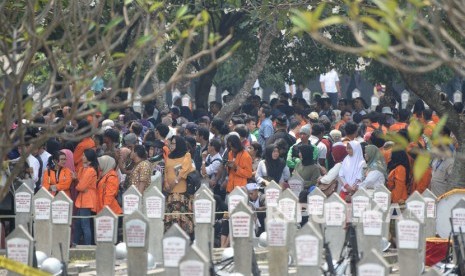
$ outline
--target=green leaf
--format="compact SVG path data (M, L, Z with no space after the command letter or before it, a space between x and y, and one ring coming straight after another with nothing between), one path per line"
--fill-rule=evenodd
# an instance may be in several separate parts
M417 119L413 118L410 121L410 123L408 129L408 134L411 142L417 142L422 132L422 126L420 122Z
M113 19L105 26L104 31L107 32L112 29L123 21L123 18L121 17L117 17Z
M403 136L395 132L390 132L382 136L385 140L394 142L398 147L405 150L407 147L409 143L407 139Z
M390 45L391 41L390 35L384 30L382 29L377 32L371 30L367 30L366 32L367 36L377 43L379 45L383 48L381 49L387 50Z
M124 0L124 5L128 5L132 3L134 1L132 0Z
M442 116L440 120L436 125L434 129L432 134L432 138L433 140L439 137L441 132L444 127L446 123L448 118L448 114L444 114L446 115Z
M33 110L34 102L32 99L28 99L24 104L24 109L27 116L31 115Z
M110 113L108 118L111 120L114 120L118 118L119 114L119 112L115 112L117 111Z
M322 3L318 5L318 6L313 13L313 15L315 19L319 19L320 18L323 11L325 7L326 6L324 2L322 2Z
M112 57L117 59L118 58L124 58L126 55L126 53L120 52L116 52L112 54Z
M413 169L414 180L417 181L419 181L421 179L428 168L430 163L431 159L430 155L427 153L421 153L416 157Z
M103 101L104 102L100 102L99 107L99 109L104 115L108 109L108 105L107 102Z
M0 112L2 112L5 104L5 100L1 100L0 103Z
M153 12L163 6L163 2L156 2L152 4L149 9L149 12Z
M86 100L91 100L94 96L94 92L92 91L88 91L85 96Z
M332 16L327 18L326 18L322 20L318 23L318 27L321 28L327 27L329 26L336 25L344 23L344 21L342 17L340 16Z
M183 30L181 33L181 38L187 38L189 35L189 30Z
M187 5L183 5L182 7L177 10L176 15L176 19L180 19L182 17L186 14L188 10L188 6Z
M144 35L140 37L139 37L136 42L136 46L138 47L142 47L149 42L152 38L152 36L150 35Z

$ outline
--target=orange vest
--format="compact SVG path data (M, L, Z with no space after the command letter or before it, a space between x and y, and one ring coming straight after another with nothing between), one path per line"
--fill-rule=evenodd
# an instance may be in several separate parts
M243 151L239 152L236 157L234 161L237 167L236 170L232 169L228 169L229 173L229 176L226 190L229 194L235 187L240 186L245 186L247 183L247 179L252 177L252 159L247 151L243 150ZM232 161L234 158L231 150L228 154L228 161Z
M121 214L122 210L117 201L116 198L119 188L119 182L118 177L115 170L111 170L98 181L97 190L97 213L101 211L105 207L103 206L107 206L116 214Z
M65 167L63 167L60 171L60 173L57 181L56 176L56 171L48 169L45 172L42 178L42 187L49 191L52 195L56 195L59 191L63 191L71 198L70 190L70 186L72 182L72 174L71 170ZM50 188L51 185L56 185L56 191L52 191Z
M79 171L78 176L79 181L76 187L77 192L78 190L78 195L75 202L75 206L78 208L89 208L96 213L97 207L97 193L96 189L97 181L97 173L93 167L84 167Z
M77 145L74 151L74 154L73 159L74 157L75 170L78 172L82 167L82 157L86 149L94 149L94 151L96 147L95 143L92 138L88 137L86 137Z

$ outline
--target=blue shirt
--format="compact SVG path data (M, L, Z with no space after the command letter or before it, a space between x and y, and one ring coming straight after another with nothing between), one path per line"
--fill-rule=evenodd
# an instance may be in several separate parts
M269 118L265 118L261 123L259 131L259 134L258 141L261 145L262 146L262 150L264 151L266 146L266 141L273 135L274 131L273 125L271 119Z

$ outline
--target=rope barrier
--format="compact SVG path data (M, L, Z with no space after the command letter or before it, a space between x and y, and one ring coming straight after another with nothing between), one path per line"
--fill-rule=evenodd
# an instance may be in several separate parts
M7 269L9 271L14 272L20 275L31 276L49 276L50 274L46 272L37 269L24 264L7 258L2 256L0 256L0 267L3 268Z

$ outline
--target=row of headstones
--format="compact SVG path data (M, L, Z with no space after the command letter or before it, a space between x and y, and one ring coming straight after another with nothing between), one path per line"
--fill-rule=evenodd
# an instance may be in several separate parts
M307 213L310 217L308 225L297 231L296 224L300 222L301 217L298 199L290 189L282 191L277 183L271 183L265 190L267 206L267 219L266 223L270 271L276 271L280 274L287 270L287 260L282 258L282 253L289 253L300 271L307 273L321 264L323 237L329 242L333 259L337 258L343 244L345 235L345 222L350 221L358 227L357 238L361 252L381 251L381 237L387 237L390 205L390 192L383 186L376 189L371 195L362 188L353 195L351 213L347 215L347 205L336 193L328 198L317 188L308 197ZM209 254L213 241L213 230L215 203L211 191L203 185L196 194L194 202L194 217L196 224L196 241L191 254L187 254L188 236L177 226L167 232L164 238L157 233L163 233L164 197L157 185L153 185L141 196L137 189L130 188L123 196L125 219L125 239L128 249L128 269L147 268L139 262L146 260L147 251L153 255L158 263L163 263L166 270L177 269L183 256L188 255L204 261ZM436 198L428 189L421 195L416 192L407 201L407 211L398 218L397 233L399 253L399 264L402 271L419 270L424 261L425 238L435 234ZM33 197L34 229L37 250L44 251L60 259L59 242L63 244L65 262L69 257L68 249L72 202L64 193L59 193L54 199L46 190L41 190ZM236 271L245 274L251 270L253 226L254 222L252 210L247 206L247 195L243 189L237 187L229 196L228 208L230 215L230 233L235 251L234 258ZM16 260L30 263L30 251L24 244L32 245L32 239L26 230L29 226L32 192L27 186L22 186L16 193L15 207L17 214L17 225L26 223L26 227L20 227L7 238L7 255ZM96 217L97 269L103 269L101 265L111 263L108 269L114 271L114 254L103 253L114 247L116 240L117 218L107 207ZM465 201L460 203L452 211L454 227L458 229L458 225L465 229L463 217ZM374 262L381 268L385 264L379 254L365 254L359 267L368 262ZM142 248L142 251L130 252L134 248ZM417 260L418 267L411 265L413 260ZM183 250L179 249L181 244L185 245ZM369 263L369 267L373 267L374 263ZM170 241L171 236L177 238ZM184 237L186 242L180 242ZM320 225L325 228L322 232Z

